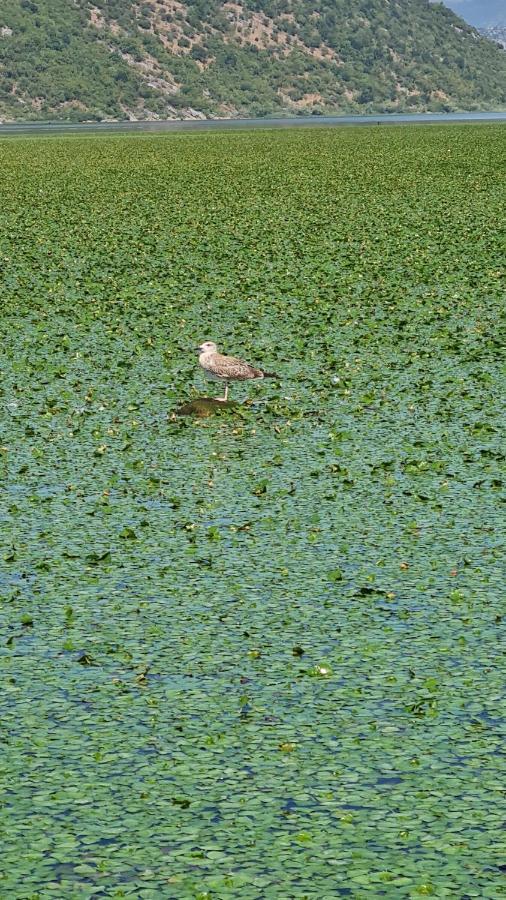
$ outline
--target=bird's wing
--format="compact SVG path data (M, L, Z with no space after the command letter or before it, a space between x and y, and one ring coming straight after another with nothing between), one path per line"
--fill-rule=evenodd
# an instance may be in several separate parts
M254 367L239 358L218 354L214 354L212 358L205 366L213 373L224 377L228 376L237 380L245 380L264 376L262 370Z

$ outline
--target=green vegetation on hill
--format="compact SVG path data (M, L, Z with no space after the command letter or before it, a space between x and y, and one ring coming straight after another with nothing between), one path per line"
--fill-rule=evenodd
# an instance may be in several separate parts
M231 116L243 114L429 110L499 108L506 105L506 55L444 6L421 0L318 0L253 0L242 2L151 0L137 4L116 0L75 0L3 0L0 12L0 116L6 119L166 118L199 114Z

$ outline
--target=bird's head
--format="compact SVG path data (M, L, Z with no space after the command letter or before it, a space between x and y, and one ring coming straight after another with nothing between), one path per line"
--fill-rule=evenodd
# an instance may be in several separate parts
M210 341L206 341L196 348L199 353L213 353L217 352L217 346L214 342Z

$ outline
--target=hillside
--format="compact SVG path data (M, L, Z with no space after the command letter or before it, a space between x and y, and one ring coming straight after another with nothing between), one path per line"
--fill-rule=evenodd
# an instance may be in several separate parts
M119 0L2 0L0 11L0 117L4 120L68 119L72 120L244 115L439 110L504 108L506 104L506 54L444 6L423 0L253 0L246 2L151 0L135 4Z

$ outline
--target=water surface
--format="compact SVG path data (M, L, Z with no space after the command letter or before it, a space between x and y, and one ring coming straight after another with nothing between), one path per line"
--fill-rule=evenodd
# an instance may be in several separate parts
M224 133L63 137L3 141L0 187L0 429L0 641L3 819L0 897L10 900L63 900L132 897L148 900L272 900L276 898L495 898L504 897L504 674L505 442L501 431L506 393L500 324L504 309L502 220L504 128L473 126L239 131ZM236 406L205 418L171 414L208 390L191 349L206 338L280 375L282 380L232 386Z
M120 132L131 133L142 132L201 131L267 128L334 127L345 125L453 123L474 122L506 122L506 110L496 112L474 112L399 114L352 115L344 116L313 116L192 120L162 120L154 121L86 123L46 122L0 124L0 135L28 134L48 134L97 132L101 133Z

